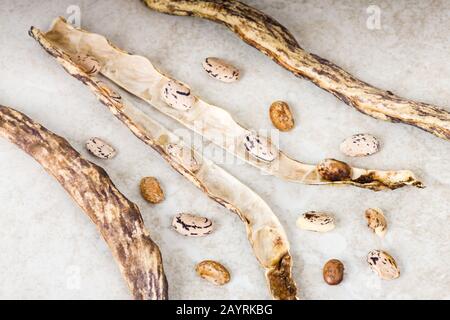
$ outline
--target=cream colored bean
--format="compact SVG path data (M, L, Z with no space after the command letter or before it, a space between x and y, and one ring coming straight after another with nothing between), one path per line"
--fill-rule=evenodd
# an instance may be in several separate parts
M212 78L228 83L238 80L240 73L238 69L221 59L213 57L207 57L202 64L204 69Z
M116 150L111 146L107 143L99 138L90 138L86 143L86 147L89 152L93 155L99 158L104 159L108 159L113 158L116 154Z
M213 222L208 218L195 215L188 213L180 213L173 218L172 222L172 226L174 230L181 234L185 236L195 237L199 237L204 236L210 234L213 230Z
M279 152L273 144L269 141L253 132L249 132L244 138L244 145L249 154L254 157L265 162L270 162L274 161L277 157Z
M301 229L318 232L327 232L333 230L335 227L335 222L334 217L326 213L320 212L311 211L303 214L298 218L296 224Z
M162 88L161 95L163 101L173 108L182 111L187 111L191 109L194 105L196 100L195 96L192 95L189 87L177 81L173 80L168 80Z

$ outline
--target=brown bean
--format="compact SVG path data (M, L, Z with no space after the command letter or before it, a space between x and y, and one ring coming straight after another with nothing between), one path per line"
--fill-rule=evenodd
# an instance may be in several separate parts
M335 259L332 259L327 262L326 263L323 268L323 278L326 283L330 285L336 285L340 283L343 279L344 275L344 267L343 263L339 260Z
M351 177L351 167L344 162L333 159L325 159L317 165L317 171L322 178L326 180L333 181L340 181L348 179Z
M140 189L142 197L149 202L155 204L159 203L163 201L165 197L162 189L157 179L153 177L146 177L141 180L140 185Z
M335 227L335 222L334 217L326 213L313 211L309 211L301 215L296 221L296 225L301 229L318 232L327 232L333 230Z
M187 111L191 109L194 105L196 101L196 97L191 94L190 88L186 85L182 83L175 80L170 79L163 85L161 93L161 97L163 101L173 108L182 111Z
M271 120L274 126L281 131L287 131L291 130L294 126L294 119L288 104L283 101L276 101L271 104L269 112Z
M221 264L215 261L211 260L205 260L196 265L196 270L197 274L204 279L216 285L224 285L230 281L230 274L226 268Z

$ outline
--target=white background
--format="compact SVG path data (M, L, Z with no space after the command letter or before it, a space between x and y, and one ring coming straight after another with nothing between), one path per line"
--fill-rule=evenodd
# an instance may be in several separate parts
M292 132L280 134L280 145L286 153L305 162L315 163L326 157L338 158L357 166L384 169L411 169L425 182L427 189L404 188L400 190L376 193L351 187L323 187L298 185L260 174L256 169L241 163L223 166L261 196L279 217L290 239L300 297L307 299L359 299L450 298L450 232L450 143L410 126L379 121L359 113L308 82L297 78L242 42L224 27L201 19L169 16L150 11L139 1L23 1L2 0L0 4L0 103L20 110L67 139L88 158L104 167L120 190L139 206L152 237L161 246L172 299L270 299L262 271L252 253L242 224L237 217L208 198L166 164L159 155L136 138L80 83L66 74L26 33L31 25L46 30L55 16L65 15L70 4L80 6L82 27L106 36L121 48L146 56L159 68L190 85L197 94L231 112L238 122L249 128L272 129L268 114L269 103L279 99L288 101L294 112L297 126ZM450 106L449 19L450 5L448 1L246 1L284 24L306 49L332 61L366 81L409 98L445 106ZM93 225L53 178L28 156L5 140L0 140L0 298L83 298L127 299L131 296L108 249ZM216 232L202 239L184 238L170 229L171 217L182 210L210 217L217 225ZM374 134L382 141L381 152L367 158L351 159L340 154L338 144L349 135L362 132ZM378 279L365 262L366 253L375 248L385 249L396 258L402 273L399 279L389 282ZM210 79L201 67L202 58L216 56L230 60L242 70L242 80L230 85ZM322 210L336 214L337 228L328 234L315 234L295 228L296 217L307 210ZM228 266L233 280L225 287L215 287L195 276L194 265L203 259L215 259ZM166 200L160 205L150 206L139 196L138 185L141 178L149 175L158 177L166 193ZM118 157L109 161L94 160L84 149L84 141L93 136L105 138L119 150ZM382 207L390 227L384 240L379 239L366 228L364 210L369 207ZM344 261L346 270L344 283L332 288L322 281L321 267L331 257ZM381 8L381 30L371 30L366 27L367 8L372 3ZM181 127L143 103L138 104L143 110L174 130Z

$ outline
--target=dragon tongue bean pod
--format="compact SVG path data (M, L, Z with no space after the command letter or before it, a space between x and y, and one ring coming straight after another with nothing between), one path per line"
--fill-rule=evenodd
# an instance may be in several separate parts
M373 190L394 189L409 185L423 187L411 171L406 170L398 171L387 171L352 168L352 177L348 179L332 180L323 178L316 169L315 165L305 164L289 157L280 151L270 151L266 153L260 148L252 148L254 138L246 144L251 148L239 147L232 143L222 143L226 141L235 141L253 132L239 125L228 112L199 98L192 95L182 95L183 102L178 109L173 106L177 105L173 96L167 94L167 99L174 99L168 102L164 100L163 87L169 83L173 83L175 88L177 81L162 73L146 58L141 56L128 54L114 45L103 36L75 28L61 18L57 18L54 22L49 33L49 40L52 44L68 53L72 57L78 54L90 54L101 63L100 73L131 93L147 102L158 110L171 117L213 143L266 173L290 181L307 184L328 184L332 185L341 184L352 185ZM178 91L188 94L187 89L180 83L182 89ZM245 144L244 140L238 140L238 145ZM190 112L188 106L192 106ZM261 136L260 139L268 139Z
M355 77L330 61L308 52L302 48L292 34L282 25L273 18L258 10L239 1L183 0L142 0L149 8L164 13L183 16L196 16L223 24L239 36L243 41L259 50L281 66L299 77L309 80L322 89L332 94L345 103L361 112L377 119L394 122L400 122L417 127L446 140L450 140L450 112L433 105L406 99L396 95L389 91L377 88Z
M168 287L163 268L162 258L158 246L154 243L145 227L141 214L137 205L126 198L114 185L105 170L85 159L63 138L53 133L23 114L13 109L0 105L0 135L16 145L32 157L51 175L63 186L66 191L93 222L109 247L130 290L134 299L168 299Z
M153 177L146 177L141 180L140 185L140 191L143 198L149 202L155 204L162 202L165 198L164 193L157 179Z
M117 100L108 93L112 92L99 85L96 78L86 73L72 60L70 55L61 48L57 46L43 33L36 28L32 27L29 33L69 74L86 85L109 110L132 131L134 135L150 146L157 152L179 173L201 190L212 199L239 216L241 220L245 225L249 242L258 261L264 269L270 292L273 298L290 300L297 299L297 287L292 275L292 258L289 251L289 243L285 232L277 217L268 206L258 195L227 172L193 150L192 151L201 164L201 169L196 172L188 170L174 157L166 151L167 143L178 144L184 148L180 138L131 104L123 99Z

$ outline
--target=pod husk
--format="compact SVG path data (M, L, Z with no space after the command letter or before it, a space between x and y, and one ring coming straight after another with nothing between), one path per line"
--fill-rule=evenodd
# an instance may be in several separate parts
M115 186L105 171L100 167L85 159L63 138L51 132L25 115L13 109L0 105L0 135L19 147L32 157L51 175L56 179L96 226L110 249L131 292L134 299L145 300L163 300L168 298L168 287L163 268L162 258L158 246L154 243L145 227L141 214L137 205L128 200Z
M186 111L177 110L167 105L161 98L161 89L168 80L173 79L155 68L149 60L143 56L133 55L126 52L114 45L103 36L75 28L69 24L62 18L57 18L53 23L51 29L44 34L47 40L73 58L80 54L94 57L100 64L100 72L125 90L142 99L160 111L234 155L259 169L265 173L290 181L306 184L351 185L372 190L395 189L409 185L423 187L421 183L410 170L370 170L358 168L353 168L351 177L337 181L326 180L317 171L317 166L306 164L294 159L279 151L277 158L271 162L265 162L251 156L246 150L243 143L245 135L252 132L237 123L226 110L203 101L199 96L192 110Z
M85 73L71 58L65 51L53 43L49 34L44 34L32 26L29 33L69 74L85 84L110 111L131 130L133 134L160 154L173 168L200 189L209 197L238 215L246 227L247 235L256 257L260 264L265 269L265 274L271 294L274 299L297 299L297 288L291 273L292 267L292 260L289 250L289 243L284 230L276 216L265 202L254 192L231 175L192 149L192 153L200 164L199 169L193 172L179 163L175 157L166 152L167 144L176 144L183 146L180 138L121 97L110 88L93 76Z
M280 65L297 76L308 80L324 90L332 94L343 102L361 112L374 118L395 123L399 122L417 127L443 139L450 140L450 112L436 106L399 97L390 91L377 88L357 78L331 62L301 48L297 41L287 29L273 18L254 8L239 1L230 0L142 0L149 8L163 13L182 16L194 16L210 20L224 25L232 31L245 42L263 53Z

